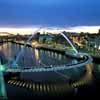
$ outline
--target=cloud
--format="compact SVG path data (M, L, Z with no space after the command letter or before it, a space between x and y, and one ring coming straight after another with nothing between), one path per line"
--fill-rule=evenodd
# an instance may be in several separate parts
M98 0L0 0L0 26L3 27L22 27L26 26L26 27L34 25L52 26L88 26L96 26L100 25L100 12L99 14L100 6L100 1Z
M71 27L66 30L66 31L73 32L87 32L94 33L98 33L98 29L100 29L100 26L77 26L75 27Z

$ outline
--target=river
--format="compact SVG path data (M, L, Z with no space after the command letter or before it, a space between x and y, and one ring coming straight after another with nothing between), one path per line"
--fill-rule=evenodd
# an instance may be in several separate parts
M47 52L42 51L44 50L37 51L39 50L29 47L25 47L24 51L20 56L17 63L21 68L34 67L34 68L37 67L41 67L41 63L39 62L42 62L49 66L52 65L56 65L54 66L61 65L72 64L74 61L76 64L76 60L74 59L67 58L66 56L59 54L59 56L56 56L58 55L53 53ZM2 64L13 64L13 63L15 60L20 51L23 47L23 45L20 45L8 42L9 43L0 44L0 56L2 60ZM77 89L75 88L74 96L75 95L85 95L87 94L96 92L97 88L99 87L98 82L99 84L100 74L100 65L98 64L94 64L93 78L93 82L87 86L79 87ZM21 96L21 94L19 94L23 92L22 96L26 96L25 95L24 93L26 93L28 97L30 94L32 95L36 93L34 91L32 94L29 92L32 92L32 90L30 91L28 91L23 88L23 89L19 87L15 86L14 88L13 85L9 85L8 83L6 84L7 92L10 98L13 94L13 96L17 97L18 95ZM43 92L47 91L51 91L53 86L51 85L52 86L48 88L48 81L45 86L43 82L42 86L43 88ZM35 82L36 87L34 88L37 90L41 90L40 85L42 85L38 82L39 81ZM62 77L56 73L53 72L52 75L52 79L55 75L55 77L59 76L61 79ZM43 78L46 78L46 76L44 77L44 76L42 77L43 73L42 72L41 77L39 76L37 77ZM64 90L64 87L62 88L63 90L62 94L67 94L64 92L66 88ZM18 94L17 94L16 96L16 92L12 91L15 89L16 90ZM64 85L66 81L63 79ZM54 96L55 93L56 92L52 92ZM31 80L31 75L29 76ZM36 84L39 84L39 87L37 87L38 85ZM32 85L29 85L29 89L30 87ZM45 91L44 85L46 88L46 89ZM34 76L34 78L38 78L36 77ZM25 79L24 81L21 83L24 83ZM42 93L38 94L41 95L41 94ZM61 86L63 85L58 85ZM57 91L59 92L58 89ZM51 84L50 82L49 84ZM60 84L62 84L61 82ZM26 83L27 85L27 82ZM20 89L20 92L19 91ZM88 92L85 92L86 91Z

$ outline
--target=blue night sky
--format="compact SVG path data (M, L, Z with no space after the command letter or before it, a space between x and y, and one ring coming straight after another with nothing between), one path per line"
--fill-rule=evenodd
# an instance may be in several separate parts
M96 26L100 25L100 0L0 0L0 27L26 27L35 25L52 26L62 26L60 27L67 26Z

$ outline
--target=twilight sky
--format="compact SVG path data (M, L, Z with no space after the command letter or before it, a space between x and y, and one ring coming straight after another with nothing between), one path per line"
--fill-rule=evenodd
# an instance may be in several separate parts
M100 0L0 0L0 26L5 27L3 26L16 27L22 27L36 25L53 26L95 26L100 25Z
M30 27L35 25L38 26L43 25L41 26L59 27L70 27L75 26L73 27L80 26L100 26L100 0L0 0L0 27Z

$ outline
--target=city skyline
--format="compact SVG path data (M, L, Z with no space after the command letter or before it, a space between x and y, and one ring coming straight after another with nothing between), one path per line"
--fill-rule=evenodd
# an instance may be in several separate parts
M0 32L8 32L12 34L16 34L14 35L19 34L23 35L28 34L32 34L33 33L40 28L42 29L38 30L42 33L44 32L57 33L64 31L69 32L75 32L82 33L80 32L88 33L86 32L91 33L98 33L98 31L100 28L100 26L82 26L68 27L45 27L35 26L33 27L26 27L12 28L11 27L5 28L0 28Z

